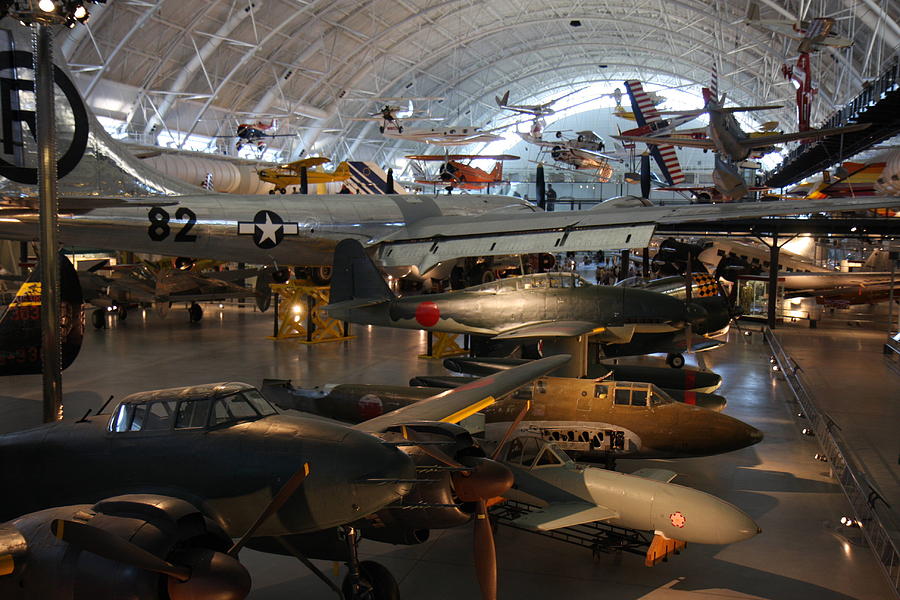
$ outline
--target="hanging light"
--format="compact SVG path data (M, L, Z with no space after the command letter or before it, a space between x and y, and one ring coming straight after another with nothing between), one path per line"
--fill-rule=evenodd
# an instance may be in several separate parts
M54 12L56 8L56 3L52 0L40 0L38 4L38 8L43 11L49 13Z
M74 11L73 15L76 19L81 20L85 18L88 14L86 8L82 5L77 5Z

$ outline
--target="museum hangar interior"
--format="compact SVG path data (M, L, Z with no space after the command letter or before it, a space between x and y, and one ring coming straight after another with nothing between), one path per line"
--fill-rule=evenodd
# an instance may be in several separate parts
M900 118L900 4L888 0L450 1L136 0L0 0L0 380L0 456L6 492L0 499L0 599L427 599L573 597L875 600L900 597Z

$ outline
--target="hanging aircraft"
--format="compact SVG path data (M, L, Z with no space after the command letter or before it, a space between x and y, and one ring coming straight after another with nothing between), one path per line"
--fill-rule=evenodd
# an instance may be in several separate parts
M400 135L404 132L403 122L412 121L438 121L444 119L427 115L417 115L413 109L413 100L444 100L439 97L419 97L413 98L399 97L397 98L379 98L385 101L404 101L408 103L406 107L390 104L385 104L377 111L369 113L367 117L353 117L345 119L351 121L380 121L379 131L384 134L388 127L394 127Z
M575 137L567 139L563 131L555 132L555 140L545 140L542 135L543 122L536 118L529 133L517 133L523 140L540 148L542 153L546 151L553 160L569 165L576 170L593 170L598 181L607 182L611 179L613 172L613 167L610 162L624 162L622 158L604 153L605 144L601 136L592 131L583 131L575 132Z
M350 570L340 591L347 600L397 596L397 584L384 566L358 559L359 534L394 543L422 543L427 529L458 526L475 520L476 571L484 600L496 600L496 564L492 534L486 520L486 501L502 494L513 482L508 468L484 456L465 429L453 424L569 359L554 356L543 363L492 377L352 427L317 418L281 414L251 386L239 383L222 383L144 392L125 397L109 415L87 415L76 422L59 422L0 436L0 460L7 467L3 475L20 491L0 498L0 578L0 597L11 600L47 599L102 600L126 596L143 600L244 599L251 589L250 575L237 558L242 547L297 556L323 580L328 580L307 558L347 560Z
M274 188L268 192L272 194L278 192L285 194L288 186L303 186L305 178L306 185L345 181L351 177L350 169L348 163L343 161L330 173L314 169L316 167L331 162L330 158L322 157L310 157L269 168L264 168L257 171L258 176L261 181L273 184Z
M504 139L501 135L492 132L496 130L484 130L479 127L468 125L462 125L414 129L406 128L402 130L398 127L388 124L382 133L385 137L412 141L441 146L459 146L477 143L488 143Z
M406 155L407 159L418 161L441 161L438 171L438 179L417 178L415 183L447 186L448 191L454 188L463 189L479 189L490 188L490 184L503 182L502 161L511 160L519 160L518 156L505 154L501 155L477 155L446 154L442 155ZM496 160L494 168L489 172L471 165L472 160ZM464 159L470 163L463 163Z
M807 20L760 19L760 8L758 2L753 1L748 4L746 16L743 22L747 25L774 32L799 41L797 52L802 53L816 52L824 46L839 48L845 48L853 45L853 40L838 35L833 29L836 23L835 19L827 17L819 17Z
M617 94L615 97L616 105L612 113L621 118L628 120L634 121L638 120L634 111L628 111L622 106L621 101L623 94L617 87L616 90ZM664 96L660 96L658 92L652 91L650 92L646 92L647 97L654 107L658 106L667 100Z
M39 263L20 287L12 301L0 315L0 376L38 374L42 372L41 288ZM81 288L77 273L65 254L59 253L60 273L60 312L61 366L65 370L78 356L84 336L84 314ZM0 563L2 563L2 549L0 549Z
M415 266L421 274L439 263L467 256L496 256L547 251L605 250L647 246L657 224L888 207L900 205L899 198L844 199L809 202L776 202L730 206L647 207L638 213L628 206L607 210L546 213L520 198L483 195L389 195L361 198L345 195L296 196L291 202L248 196L219 194L166 178L123 149L92 116L70 78L64 63L55 72L57 90L60 241L68 245L260 264L323 266L331 264L334 246L351 235L375 251L379 264L385 268ZM0 145L0 239L31 240L38 236L36 143L29 125L34 113L21 109L0 115L9 123L11 137ZM18 81L8 90L15 102L30 84L33 65L31 53L11 48L5 54L15 67L0 65L0 77ZM14 29L15 48L30 48L27 31ZM466 128L460 136L477 136L484 132ZM370 185L381 192L381 180ZM21 106L29 106L24 95Z
M737 163L743 161L755 152L768 152L775 149L775 145L797 140L812 139L853 132L868 128L870 123L862 123L841 127L790 133L766 132L754 135L743 131L734 117L735 112L757 111L782 107L775 106L724 107L725 95L718 96L717 77L714 69L711 87L703 89L705 108L692 111L679 111L682 116L709 114L709 121L705 140L679 136L677 131L663 136L613 136L617 139L628 142L641 142L657 146L669 146L690 147L713 150L717 153L712 177L716 188L726 201L743 198L748 192L746 182L739 172Z
M483 409L486 441L498 442L528 401L532 404L517 429L535 433L547 441L556 443L580 462L607 464L616 459L671 459L713 455L738 450L762 441L763 434L755 428L728 415L687 403L677 402L667 393L650 383L553 377L541 377L490 407ZM312 388L295 388L286 380L264 380L262 390L265 396L281 408L297 410L351 423L357 423L417 403L438 393L447 387L412 387L378 384L330 384ZM513 368L518 368L530 361L519 361ZM480 380L468 378L469 385ZM506 370L494 370L492 375Z
M500 108L523 114L533 115L535 117L542 117L552 115L558 112L551 107L558 102L566 98L579 93L588 88L580 88L541 104L529 105L513 105L509 104L509 93L508 89L502 97L495 97L495 101Z
M279 134L273 132L277 127L277 121L273 119L271 123L265 123L262 121L258 121L251 123L238 123L234 135L214 137L237 137L235 149L238 153L245 145L255 145L257 154L262 155L265 151L267 147L266 139L282 137L296 137L296 134Z

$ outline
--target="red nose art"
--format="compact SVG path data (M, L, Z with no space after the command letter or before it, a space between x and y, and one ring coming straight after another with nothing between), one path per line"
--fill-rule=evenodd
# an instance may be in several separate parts
M430 301L426 301L419 304L416 309L415 318L418 323L424 327L432 327L439 321L440 315L439 309L436 303Z

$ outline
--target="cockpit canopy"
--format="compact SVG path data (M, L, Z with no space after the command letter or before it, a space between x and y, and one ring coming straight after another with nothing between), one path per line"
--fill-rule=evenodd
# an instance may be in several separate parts
M111 417L108 428L112 432L123 432L181 430L217 427L243 421L256 419L277 413L276 409L251 385L238 382L219 383L141 392L128 396L121 401Z
M588 287L592 285L576 273L562 272L555 272L551 273L539 273L496 280L468 288L467 291L479 291L499 293L535 289L562 288L579 288Z

